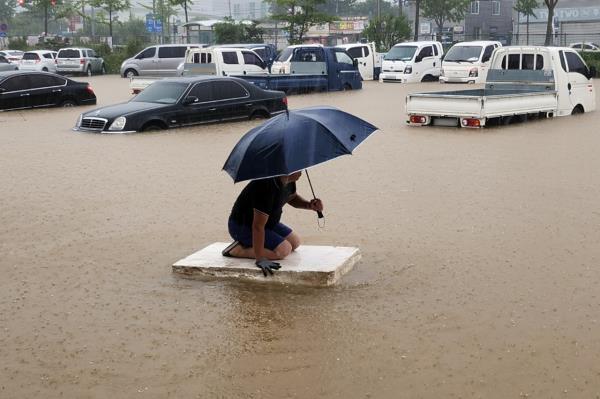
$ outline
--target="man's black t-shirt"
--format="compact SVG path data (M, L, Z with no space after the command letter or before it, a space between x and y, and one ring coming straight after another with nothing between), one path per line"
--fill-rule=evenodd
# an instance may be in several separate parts
M254 180L247 184L238 197L232 209L230 218L240 225L251 226L253 221L254 209L269 215L266 227L274 227L280 220L283 206L287 203L290 198L296 191L295 181L284 185L278 177L266 179Z

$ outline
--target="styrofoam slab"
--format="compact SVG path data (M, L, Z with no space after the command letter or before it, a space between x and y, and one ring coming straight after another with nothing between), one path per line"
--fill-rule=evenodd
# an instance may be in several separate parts
M263 282L275 282L293 284L317 286L328 286L337 283L341 276L348 272L361 257L360 250L354 247L315 246L302 245L285 259L280 261L281 269L275 271L273 275L264 276L261 270L255 266L255 260L227 257L222 256L221 252L230 243L218 242L210 245L177 262L172 266L173 272L192 277L216 277L257 280Z

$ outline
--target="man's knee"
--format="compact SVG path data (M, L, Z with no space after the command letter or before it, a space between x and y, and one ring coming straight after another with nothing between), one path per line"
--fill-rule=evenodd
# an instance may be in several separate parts
M286 240L284 240L275 248L273 252L275 253L278 258L279 259L283 259L289 255L292 251L292 247L291 243Z
M297 233L292 232L291 234L286 237L286 241L287 241L291 244L292 250L293 251L297 249L300 246L301 242L299 235L295 234Z

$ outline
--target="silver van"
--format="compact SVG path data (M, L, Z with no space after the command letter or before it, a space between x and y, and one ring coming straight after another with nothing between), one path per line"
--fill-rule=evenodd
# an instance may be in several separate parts
M170 44L165 45L158 45L147 47L135 56L124 61L121 66L120 71L121 76L129 78L136 76L176 76L177 68L184 60L186 51L191 48L197 48L206 46L201 44L186 44L182 45Z

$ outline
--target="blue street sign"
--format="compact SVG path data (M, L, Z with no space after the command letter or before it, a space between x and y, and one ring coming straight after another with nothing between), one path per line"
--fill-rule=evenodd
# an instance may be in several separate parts
M7 32L0 32L0 37L5 38L3 37L7 37Z
M160 20L154 20L154 32L158 33L162 33L163 29L162 21Z
M154 15L152 14L147 14L146 17L146 28L147 32L152 33L156 32L155 31L155 24Z

